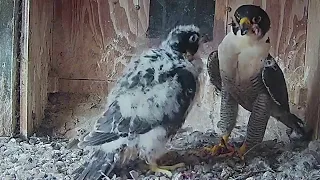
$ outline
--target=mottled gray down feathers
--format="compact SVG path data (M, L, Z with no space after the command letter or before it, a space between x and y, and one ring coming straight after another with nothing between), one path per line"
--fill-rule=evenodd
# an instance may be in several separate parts
M273 102L275 102L279 107L277 111L281 111L270 114L290 128L297 131L300 134L304 135L305 138L309 139L310 133L305 132L304 125L303 121L294 115L290 113L289 102L287 88L283 72L273 57L269 54L265 61L264 66L261 70L261 78L265 87L265 89L268 93ZM208 58L208 62L207 66L208 72L210 79L210 81L220 92L222 88L222 84L219 67L218 51L213 51ZM251 112L253 110L243 107Z
M78 179L99 179L103 173L108 175L114 166L121 158L121 163L125 163L131 160L139 157L150 163L154 163L157 158L165 153L165 144L168 138L175 134L185 121L186 116L195 96L197 89L197 78L200 73L198 67L193 63L197 61L191 62L184 58L183 53L189 52L192 55L197 52L199 45L199 29L192 25L188 25L177 27L170 32L167 39L162 43L160 47L147 50L138 56L133 58L116 83L108 97L108 102L106 110L100 119L98 119L93 130L81 139L78 146L82 148L88 146L95 146L99 148L92 156L90 161L86 163L86 168L81 167L74 173Z
M175 64L166 71L156 74L156 70L152 67L144 69L140 67L146 61L157 63L163 63L162 67L169 64L167 64L171 57L165 50L152 50L142 57L143 59L142 63L140 58L134 62L136 64L130 72L124 75L124 78L118 81L118 84L120 84L114 92L117 94L114 101L110 104L108 109L97 122L94 130L79 143L79 146L94 146L116 140L121 137L128 137L129 134L143 134L149 131L153 128L160 125L164 125L168 128L179 126L184 122L183 116L189 106L191 101L194 97L196 89L196 80L192 73L185 69L184 60L177 58ZM142 115L136 114L132 116L123 117L119 103L125 104L128 102L118 102L121 101L126 101L130 102L130 98L137 96L137 91L144 96L147 97L145 102L142 101L145 99L139 99L129 107L134 110L149 111L146 115ZM162 98L168 98L167 100L163 100ZM176 101L180 105L175 105ZM162 113L158 115L153 115L157 113ZM149 118L154 118L151 120L147 119ZM167 85L160 86L162 85L167 83ZM159 67L161 70L161 65Z

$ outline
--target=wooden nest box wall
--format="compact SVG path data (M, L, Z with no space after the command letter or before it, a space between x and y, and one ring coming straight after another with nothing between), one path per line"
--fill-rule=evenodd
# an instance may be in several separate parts
M234 10L241 4L253 4L260 5L269 13L272 23L271 36L272 48L271 53L278 61L285 73L287 80L290 101L295 114L306 119L319 135L320 99L318 95L320 88L318 78L319 46L320 38L317 32L320 14L320 3L316 0L286 0L282 1L250 0L243 1L233 0L203 0L199 1L187 0L182 1L158 0L38 0L22 1L16 0L17 7L12 5L12 13L19 8L22 13L20 26L13 26L12 30L21 28L21 35L11 44L14 55L16 44L20 44L17 66L11 62L12 71L0 74L2 78L13 78L5 85L10 87L10 93L5 96L0 94L2 99L9 97L10 102L15 102L8 112L6 118L0 117L0 135L13 135L16 126L22 135L27 137L36 132L70 137L75 134L79 125L88 123L92 124L97 115L102 112L106 95L123 69L134 54L148 47L158 44L175 25L194 23L214 39L208 43L207 53L216 48L229 30L227 25ZM16 62L14 56L8 57L12 62ZM0 54L2 59L2 48L0 48Z
M20 77L18 88L21 92L17 95L19 99L19 120L18 128L23 136L27 137L36 132L57 135L68 136L68 132L84 122L93 122L95 117L100 113L105 101L105 97L115 81L132 56L147 47L157 45L174 26L181 24L197 23L212 34L214 6L214 2L210 0L202 1L201 3L190 0L173 2L169 0L161 1L151 0L31 0L29 1L16 1L21 3L22 21L21 62L18 69ZM205 16L206 10L211 12L206 21L198 21ZM14 132L4 132L2 135L10 135ZM15 121L15 117L5 121Z

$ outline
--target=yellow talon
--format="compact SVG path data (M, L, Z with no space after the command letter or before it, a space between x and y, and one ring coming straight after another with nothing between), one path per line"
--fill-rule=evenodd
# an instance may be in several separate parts
M219 146L221 145L215 145L212 147L204 147L205 150L209 152L210 152L211 155L216 155L218 152L220 148L223 148Z
M214 146L210 148L211 147L205 147L204 149L209 152L213 155L214 155L218 154L219 150L223 148L229 149L228 148L227 142L228 144L230 134L226 134L228 135L224 135L221 139L221 143L220 141L219 145L214 145Z
M179 168L185 167L185 164L183 163L179 163L171 166L159 166L158 168L162 169L171 170L171 171L175 170Z
M172 172L170 172L178 168L184 167L186 165L183 163L179 163L171 166L159 166L156 164L151 164L150 166L150 170L156 173L156 172L164 174L168 176L168 177L172 177Z
M241 160L244 160L244 154L246 153L247 149L247 147L245 143L244 142L240 148L239 148L238 152L238 156L239 156Z

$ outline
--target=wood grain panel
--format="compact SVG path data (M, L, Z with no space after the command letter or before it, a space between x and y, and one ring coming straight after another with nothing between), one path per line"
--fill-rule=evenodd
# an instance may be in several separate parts
M213 35L212 48L213 50L218 49L218 45L220 44L227 32L227 25L226 27L227 19L227 13L228 1L222 0L216 0L215 3L215 11L214 20Z
M145 33L148 26L148 14L149 0L144 1L140 1L139 8L135 6L138 1L108 0L110 1L88 0L56 0L54 3L54 39L53 60L51 64L51 71L50 76L57 76L65 81L68 79L75 80L111 81L117 77L129 60L135 51L135 47L141 47L144 42Z
M89 115L98 114L97 111L100 102L93 101L88 96L104 99L115 81L129 61L134 55L148 45L146 37L146 32L149 25L149 0L54 0L53 35L53 57L50 64L49 77L51 80L49 88L49 97L59 97L61 101L48 104L48 109L46 113L46 118L47 124L43 124L46 130L49 129L55 133L62 135L70 131L71 134L76 131L75 127L87 122L94 122ZM77 101L81 98L81 102ZM45 127L49 124L48 128Z
M24 137L28 137L40 124L44 116L44 111L47 101L47 95L48 65L51 59L52 49L52 29L53 7L53 2L50 0L44 0L40 1L24 1L23 26L23 46L21 65L21 74L20 103L20 132Z
M265 9L269 15L271 20L270 38L272 47L270 53L277 58L277 61L285 73L286 80L288 88L290 103L305 107L306 102L305 95L305 84L306 86L305 76L306 72L305 61L306 34L307 30L307 18L308 0L298 0L300 1L292 0L275 1L261 0L247 0L245 1L229 0L229 5L232 9L229 17L233 14L237 7L243 4L253 4L258 5ZM228 22L230 22L230 18L228 18ZM228 32L231 30L228 27Z
M58 92L78 93L89 94L105 94L108 92L108 88L109 82L105 81L86 80L72 80L66 79L68 80L62 79L60 79L59 82L59 90Z
M320 38L319 34L320 22L320 1L314 0L309 0L308 17L308 25L307 23L308 30L307 34L306 57L307 61L306 66L309 70L307 81L307 86L309 90L308 93L308 97L306 113L306 119L308 123L309 127L313 128L314 132L315 138L319 139L320 135L320 106L319 108L320 100L319 94L320 90L320 72L319 67L320 51L319 46L320 48Z

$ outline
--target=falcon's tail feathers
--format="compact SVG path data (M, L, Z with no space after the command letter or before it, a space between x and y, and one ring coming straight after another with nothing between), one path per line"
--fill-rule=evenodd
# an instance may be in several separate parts
M90 158L90 160L85 163L80 167L73 172L74 178L74 179L81 180L89 179L92 180L97 180L109 175L112 171L116 165L119 159L116 152L107 153L101 150L96 150Z
M303 121L295 115L291 113L285 112L287 113L283 113L279 120L283 123L288 127L295 131L299 134L301 135L303 140L310 140L311 136L312 136L312 132L308 131L305 126Z

